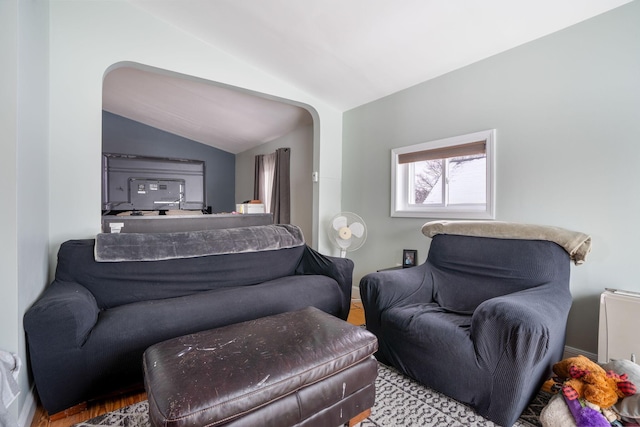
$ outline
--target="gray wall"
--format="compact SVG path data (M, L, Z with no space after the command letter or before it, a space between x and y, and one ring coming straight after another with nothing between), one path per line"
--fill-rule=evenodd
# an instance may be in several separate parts
M291 223L300 227L305 237L306 243L313 247L314 242L312 237L313 184L311 180L313 164L313 125L299 127L288 134L251 150L240 153L236 156L236 198L238 202L254 198L253 197L255 155L272 153L278 148L291 147Z
M419 262L424 262L430 241L419 232L426 219L390 218L390 152L392 148L493 128L497 128L497 220L552 225L589 233L593 239L593 249L584 265L572 268L572 291L574 303L569 319L567 345L593 353L597 352L599 294L608 286L640 292L636 271L640 225L637 219L640 206L640 75L640 2L634 2L559 32L344 113L342 207L362 215L370 232L365 246L349 255L356 263L354 285L364 273L399 264L403 248L419 250Z
M213 213L232 212L235 208L235 155L225 151L157 129L129 119L107 112L103 111L102 142L103 152L161 157L179 158L205 161L205 188L207 205L212 207Z

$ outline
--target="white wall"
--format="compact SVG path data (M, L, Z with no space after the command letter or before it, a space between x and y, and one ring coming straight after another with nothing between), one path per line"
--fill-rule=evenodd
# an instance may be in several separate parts
M317 111L317 127L314 131L314 166L320 169L321 181L315 190L314 209L314 227L320 218L330 216L339 206L341 170L332 160L341 150L342 114L284 82L263 73L190 35L181 32L125 2L97 1L57 1L51 3L51 143L50 160L51 224L50 232L53 255L61 242L68 239L92 236L100 230L100 134L102 77L112 64L130 61L248 89L310 106ZM324 243L321 237L319 244L321 250ZM73 191L69 191L70 183L74 183Z
M291 223L300 227L308 245L313 246L313 236L312 232L313 222L313 186L311 177L313 162L313 125L306 125L298 128L286 135L256 148L236 155L236 174L235 179L236 187L235 192L238 203L253 198L255 155L273 153L276 149L287 147L291 148L290 158L291 164L290 176L291 180L290 190L291 194Z
M0 1L0 26L2 33L0 40L0 50L3 60L3 65L0 70L0 141L2 152L0 159L0 194L3 200L3 209L0 209L0 232L3 240L0 252L0 270L2 274L2 284L0 288L0 322L3 326L0 330L0 350L18 352L17 295L18 291L17 250L17 142L18 130L17 126L18 106L17 102L18 72L18 0Z
M365 246L349 255L356 262L355 283L366 273L399 263L403 248L418 250L420 263L426 258L429 240L420 234L420 228L426 219L389 218L390 152L392 148L493 128L497 129L497 220L553 225L592 234L593 250L584 266L572 267L572 291L574 303L569 319L567 345L593 353L597 353L598 297L606 286L640 291L636 270L640 224L637 219L640 208L640 94L640 2L633 2L591 20L345 113L343 141L343 209L360 213L369 226L369 235Z
M3 31L0 40L0 54L4 61L0 71L0 121L2 152L0 159L0 193L2 197L2 208L0 212L0 232L3 238L0 265L2 280L0 290L0 349L18 354L24 364L18 379L21 392L18 398L10 407L10 415L23 426L29 420L35 404L28 379L26 346L22 323L23 314L46 284L48 273L48 166L48 1L12 1L0 1L0 27Z

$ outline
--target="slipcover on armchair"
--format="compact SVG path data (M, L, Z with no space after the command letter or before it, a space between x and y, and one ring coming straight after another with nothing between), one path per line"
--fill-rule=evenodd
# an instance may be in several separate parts
M379 338L378 359L424 384L472 407L481 415L503 426L511 426L536 394L542 382L550 376L552 364L562 359L567 318L572 301L569 286L571 254L557 243L546 240L530 240L521 236L515 239L448 234L450 230L433 230L428 222L422 232L433 237L426 262L416 267L367 274L360 282L360 291L365 312L366 327ZM590 238L579 235L581 246L590 249Z

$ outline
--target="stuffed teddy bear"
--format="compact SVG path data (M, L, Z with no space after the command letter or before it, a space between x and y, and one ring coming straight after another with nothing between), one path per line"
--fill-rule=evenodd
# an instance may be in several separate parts
M584 356L581 355L565 359L553 365L553 371L559 378L564 379L562 392L570 400L582 398L602 408L608 408L616 403L619 398L635 394L636 386L628 380L626 374L618 375L612 371L606 372L601 366Z

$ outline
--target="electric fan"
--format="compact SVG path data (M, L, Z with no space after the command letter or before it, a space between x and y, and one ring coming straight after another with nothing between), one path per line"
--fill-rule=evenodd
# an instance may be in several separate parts
M365 224L361 217L351 212L343 212L334 216L331 220L328 227L328 233L331 243L340 249L340 255L343 259L348 251L354 251L363 245L367 236L367 232Z

